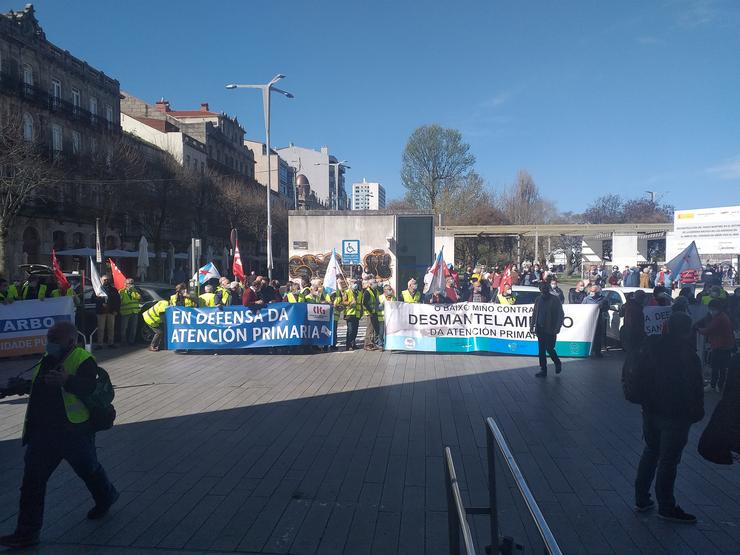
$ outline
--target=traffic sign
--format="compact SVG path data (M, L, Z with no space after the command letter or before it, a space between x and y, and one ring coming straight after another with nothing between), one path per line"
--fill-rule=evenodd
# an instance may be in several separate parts
M342 264L360 264L360 240L342 240Z

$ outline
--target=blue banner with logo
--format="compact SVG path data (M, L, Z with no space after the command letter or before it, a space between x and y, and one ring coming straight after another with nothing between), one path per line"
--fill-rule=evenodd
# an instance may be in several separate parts
M289 346L327 346L332 344L333 334L333 307L327 304L293 303L274 303L259 307L227 306L221 308L210 308L168 307L166 313L167 349L193 350L204 349L236 349Z

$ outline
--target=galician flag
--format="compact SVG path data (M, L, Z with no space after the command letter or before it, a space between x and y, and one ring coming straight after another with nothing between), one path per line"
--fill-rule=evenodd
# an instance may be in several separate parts
M200 268L197 273L193 276L193 280L198 280L198 283L202 285L212 278L220 278L221 276L213 262L209 262L209 263Z
M683 272L690 269L695 269L699 274L702 270L702 266L697 247L695 242L693 241L685 249L670 261L666 265L670 270L674 278L678 276Z
M101 297L106 297L107 299L107 294L103 291L102 287L102 283L99 274L91 257L90 259L90 280L96 296Z
M324 293L330 294L334 292L338 289L337 281L338 277L344 275L338 261L336 253L336 249L333 249L324 277L323 284Z
M437 257L435 262L426 275L424 279L425 285L424 290L424 294L433 294L435 293L444 294L446 287L446 277L450 274L443 256L443 251L444 247L442 247Z

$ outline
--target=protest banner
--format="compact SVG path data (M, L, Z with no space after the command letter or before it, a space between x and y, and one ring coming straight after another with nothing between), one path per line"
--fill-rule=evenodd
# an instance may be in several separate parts
M503 305L487 303L464 303L428 305L413 303L385 302L386 349L435 352L474 352L478 351L525 355L538 355L537 337L530 330L530 322L534 305ZM598 307L594 305L564 305L565 320L557 340L556 347L560 356L585 357L589 355L598 317Z
M19 301L5 305L0 303L0 357L18 356L44 352L46 344L46 335L49 328L56 322L64 320L74 322L74 316L75 310L73 297L66 297Z
M274 303L260 307L226 306L222 308L210 308L168 307L166 312L167 342L168 349L200 350L205 349L237 349L290 346L327 346L332 344L333 324L332 306L327 304L291 303Z
M672 306L648 306L643 309L645 328L645 334L649 336L652 335L661 335L663 332L663 327L665 323L670 317L672 313ZM708 315L708 309L706 305L689 305L689 314L692 318L692 322L695 324Z

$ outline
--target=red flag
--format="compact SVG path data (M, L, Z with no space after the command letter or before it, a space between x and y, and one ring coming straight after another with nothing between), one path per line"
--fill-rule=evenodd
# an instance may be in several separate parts
M71 287L69 282L63 272L59 264L58 260L56 256L55 249L52 249L52 257L51 255L52 263L53 273L59 287L61 289L65 292Z
M245 275L238 247L238 243L234 243L234 254L232 266L232 271L234 275L239 281L244 282L245 280Z
M109 262L111 269L113 279L114 287L119 291L125 288L126 277L124 275L113 261L113 260L109 258Z
M502 289L505 284L513 285L512 272L511 264L507 264L505 267L499 286Z

